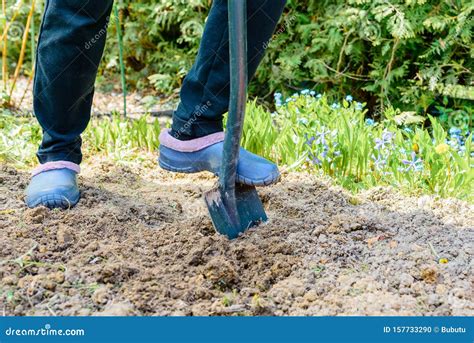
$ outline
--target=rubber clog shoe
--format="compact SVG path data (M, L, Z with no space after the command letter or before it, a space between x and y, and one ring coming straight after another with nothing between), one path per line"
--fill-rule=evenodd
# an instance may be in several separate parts
M80 196L79 189L77 183L77 174L75 171L64 168L62 169L58 169L48 170L37 174L32 177L29 185L26 190L26 198L25 200L28 207L33 208L39 206L44 206L51 209L56 208L69 209L78 203Z
M195 173L203 171L209 171L216 175L220 172L223 150L223 133L217 135L218 139L208 139L206 143L206 136L195 140L205 143L201 144L190 141L178 142L166 132L159 136L161 143L160 148L159 164L163 169L174 172L187 173ZM237 167L237 182L243 184L254 186L265 186L278 182L280 175L277 165L240 147L239 159ZM171 147L174 143L181 150L189 150L187 151L180 151ZM185 148L193 146L198 149L188 149Z

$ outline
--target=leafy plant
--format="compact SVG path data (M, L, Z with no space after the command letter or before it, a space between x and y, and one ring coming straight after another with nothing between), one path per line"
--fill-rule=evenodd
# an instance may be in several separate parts
M472 145L472 134L453 127L448 134L434 117L429 117L431 129L425 128L416 123L408 124L399 118L409 118L393 108L388 108L384 113L384 121L377 123L365 117L366 109L349 95L340 103L328 101L328 97L304 89L303 94L295 94L283 101L280 94L276 95L277 111L271 114L255 104L250 104L244 129L243 146L291 168L312 171L319 171L336 179L338 183L354 191L379 185L389 185L412 192L423 192L472 200L474 175L472 167L473 150Z
M303 1L289 0L284 14L273 37L268 44L267 54L250 87L250 94L271 101L271 95L276 91L289 95L304 88L313 88L334 98L350 93L365 103L371 117L382 116L386 108L394 107L424 115L428 114L439 115L437 107L464 111L467 117L472 117L472 103L474 99L473 74L472 16L474 9L473 3L466 0L441 1L419 0L313 0ZM153 87L159 93L175 96L196 55L207 15L212 2L208 0L176 1L163 0L151 2L140 0L122 0L117 3L124 43L124 59L127 69L127 85L140 89ZM116 25L110 25L104 61L100 68L101 80L116 81L120 71ZM32 1L4 0L9 4L1 22L4 32L6 22L25 25ZM7 45L9 65L16 64L22 47L19 41L10 40ZM38 27L44 0L37 0L31 27ZM25 64L30 65L34 52L32 44L25 47ZM19 8L18 16L14 17L14 8ZM472 119L467 122L472 126Z

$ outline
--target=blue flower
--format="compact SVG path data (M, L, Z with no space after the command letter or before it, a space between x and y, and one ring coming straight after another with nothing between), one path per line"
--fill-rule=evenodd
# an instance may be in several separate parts
M413 170L414 171L421 171L423 168L423 160L417 157L415 152L412 152L411 155L411 159L409 160L402 160L402 162L405 166L406 165L405 171Z
M374 164L377 170L382 170L386 164L387 162L387 160L385 159L380 155L376 157L374 156L376 155L373 155L371 156L374 161Z
M454 149L457 149L459 147L459 143L457 139L450 139L452 140L447 140L446 143L451 147Z
M321 157L324 159L326 159L328 155L328 149L324 149L322 153L321 152Z
M348 95L345 97L346 101L350 102L353 101L353 97L350 95Z
M278 92L276 92L274 93L275 105L278 107L282 106L282 94Z
M309 94L312 96L315 96L316 94L317 93L313 90L311 90Z
M306 118L298 118L297 121L299 124L307 125L308 123L308 119Z
M322 98L322 94L317 94L316 97L318 99Z
M315 155L310 151L308 153L309 158L308 159L315 165L321 166L322 165L322 161ZM307 140L306 144L308 142Z
M363 107L362 103L358 102L356 102L356 110L362 110L363 108Z
M332 109L339 109L340 108L340 104L336 103L333 103L331 106Z
M368 126L373 126L375 123L373 119L369 118L368 117L365 121L365 124Z
M318 165L318 166L322 165L322 161L315 156L314 155L310 155L312 156L311 159L311 160L314 165Z
M326 146L327 144L326 140L326 136L331 133L325 126L321 127L321 131L317 132L316 135L317 137L316 144L320 144Z
M310 90L309 89L305 89L300 92L302 95L306 95L310 93Z
M407 127L403 128L404 131L408 133L413 133L413 130L411 128Z
M308 136L309 135L305 134L305 140L306 138L305 144L309 145L310 147L314 141L315 140L317 139L313 136L312 135L309 139Z
M455 137L460 135L462 131L460 128L455 127L451 127L449 130L449 134L452 136L456 136Z
M382 134L381 138L376 138L375 141L375 149L378 150L384 149L384 148L392 142L392 139L394 134L391 132L387 130L384 130Z

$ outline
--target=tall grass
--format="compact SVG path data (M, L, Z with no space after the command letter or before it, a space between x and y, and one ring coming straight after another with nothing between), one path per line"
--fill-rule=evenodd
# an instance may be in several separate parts
M86 156L97 154L102 154L115 161L124 161L139 160L145 151L152 152L156 151L159 145L158 137L160 132L160 123L145 116L138 119L127 119L117 113L110 117L93 118L84 135L83 151ZM0 110L0 163L8 163L20 168L30 167L37 163L35 153L41 141L41 129L33 116L16 116L7 110Z
M362 104L355 102L350 95L340 103L329 103L327 96L312 94L304 91L283 101L280 94L276 94L277 111L270 113L253 103L249 104L244 131L243 146L283 165L297 165L299 169L322 172L332 177L340 184L354 191L379 185L388 185L412 192L421 192L472 200L474 196L473 187L474 176L473 163L472 133L453 128L451 133L446 132L435 118L430 117L430 127L424 127L417 123L418 118L392 109L385 110L383 121L378 123L365 118L365 111Z

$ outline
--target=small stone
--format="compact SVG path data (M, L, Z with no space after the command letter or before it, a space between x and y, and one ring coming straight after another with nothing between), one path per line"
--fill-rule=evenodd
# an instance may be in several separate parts
M56 288L56 283L50 280L43 280L41 283L42 287L50 291L54 291Z
M16 285L18 282L18 277L17 277L14 275L11 275L4 277L2 280L5 285Z
M17 284L19 288L24 288L28 286L32 281L32 276L30 275L26 275L26 276L20 279L19 278L18 284Z
M319 237L318 241L321 243L326 243L327 241L327 236L324 234L320 234Z
M427 302L429 305L438 306L442 303L442 302L437 294L430 294L429 296L428 294Z
M453 295L456 297L461 298L465 298L466 296L466 291L464 289L460 288L454 288L452 291Z
M311 234L314 236L319 236L325 229L325 227L323 226L318 226L315 228L314 229Z
M115 303L107 305L103 311L101 312L96 312L92 315L99 316L130 316L134 315L134 310L133 305L127 302L123 302L121 303Z
M50 280L60 284L64 282L65 280L65 276L63 272L57 272L55 273L50 274L46 277Z
M305 294L303 298L307 301L309 302L313 302L317 300L318 296L316 291L314 290L310 290Z
M57 240L60 245L71 243L74 239L73 232L72 234L71 230L66 227L62 226L61 225L58 229L57 234Z
M443 284L438 284L436 287L436 294L441 295L447 294L446 293L447 289L445 285Z
M406 273L402 273L399 278L400 288L405 287L409 287L413 284L414 280L414 279L410 274Z
M98 305L103 305L107 303L110 297L109 294L107 287L100 287L96 289L93 294L92 297L93 302Z

